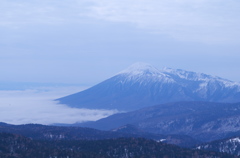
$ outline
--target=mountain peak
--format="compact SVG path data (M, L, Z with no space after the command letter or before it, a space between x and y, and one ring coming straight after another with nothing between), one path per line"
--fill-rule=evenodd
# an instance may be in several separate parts
M135 63L130 66L126 69L120 72L119 74L130 74L134 75L147 74L159 74L161 73L158 69L151 65L147 63L146 63L139 62Z
M127 111L134 110L151 105L155 105L157 104L178 101L193 101L195 100L200 101L223 102L240 102L240 85L234 82L201 73L198 73L177 69L166 68L162 70L159 70L149 64L143 63L136 63L112 77L84 91L68 96L59 99L62 104L70 105L73 107L77 107L97 109L115 109L123 111Z

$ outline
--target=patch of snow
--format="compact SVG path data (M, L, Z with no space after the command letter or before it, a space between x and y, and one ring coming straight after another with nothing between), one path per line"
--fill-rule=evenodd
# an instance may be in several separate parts
M225 86L226 87L232 87L237 86L239 91L240 89L240 83L227 80L223 79L218 80L221 81Z
M161 140L156 140L156 142L159 142L157 143L162 142L166 141L166 139L159 139Z
M229 142L240 143L240 138L238 137L234 138L231 139L227 141Z
M117 132L116 131L127 128L127 126L124 126L117 128L111 131Z
M160 139L160 142L162 142L166 141L166 139Z

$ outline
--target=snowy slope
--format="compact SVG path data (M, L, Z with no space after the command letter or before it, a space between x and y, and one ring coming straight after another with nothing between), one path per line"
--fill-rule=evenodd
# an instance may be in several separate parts
M122 111L129 111L139 109L145 107L162 103L181 101L203 101L226 102L240 102L240 84L235 82L201 73L190 72L178 69L165 68L160 70L148 64L142 63L136 63L112 77L84 91L58 99L60 103L68 105L72 107L96 109L116 109Z
M229 154L238 155L239 157L240 153L240 137L238 136L234 136L236 137L226 138L228 139L219 140L207 143L205 143L196 147L196 149L205 150L215 151L220 152L224 152Z

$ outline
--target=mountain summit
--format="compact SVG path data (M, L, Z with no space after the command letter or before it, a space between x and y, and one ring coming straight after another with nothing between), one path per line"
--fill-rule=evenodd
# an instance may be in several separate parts
M153 74L158 74L161 72L158 69L149 64L145 63L136 63L130 66L126 69L120 72L119 74L123 74L136 75Z
M111 78L104 81L84 91L61 98L57 99L60 103L79 108L100 109L116 109L122 111L130 111L157 104L178 101L200 101L223 102L240 102L240 84L235 82L205 74L192 72L178 69L164 68L160 70L148 64L142 63L136 63L127 68Z

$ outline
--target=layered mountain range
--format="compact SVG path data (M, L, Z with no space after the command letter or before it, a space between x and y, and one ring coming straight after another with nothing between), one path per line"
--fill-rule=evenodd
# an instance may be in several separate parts
M136 63L112 77L92 87L81 92L57 99L61 104L65 104L72 107L94 109L116 109L120 111L129 111L136 110L141 108L164 103L182 101L199 101L222 102L227 102L231 103L236 102L240 102L240 84L229 80L214 76L177 69L165 68L160 70L148 64L140 63Z
M222 103L200 102L178 102L174 103L167 103L149 107L138 110L125 113L114 114L114 115L99 120L94 122L88 122L80 124L81 126L94 128L104 130L109 130L117 128L123 126L127 124L136 126L137 128L142 130L146 132L160 134L168 134L187 135L192 137L195 139L203 141L208 141L226 138L226 137L234 135L240 131L240 103Z

